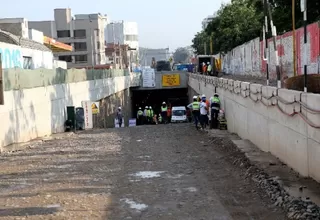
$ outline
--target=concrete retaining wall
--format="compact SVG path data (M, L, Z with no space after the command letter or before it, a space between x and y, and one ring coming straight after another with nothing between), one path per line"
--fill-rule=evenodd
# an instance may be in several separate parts
M63 126L66 119L66 106L73 105L77 107L81 106L81 101L89 100L94 101L98 100L124 90L133 86L139 86L140 75L136 74L130 74L130 75L86 81L82 81L71 83L58 84L28 89L10 90L4 92L4 105L0 105L0 116L1 120L0 129L0 146L1 148L12 143L23 142L39 137L63 131Z
M243 75L266 76L266 63L263 59L263 43L257 38L235 48L224 56L222 63L222 69L225 73L232 74ZM316 74L320 72L320 23L318 22L308 26L307 30L308 34L308 48L307 52L308 70L308 74ZM289 76L287 77L293 76L293 41L292 32L288 32L277 37L277 46L280 62L282 77ZM303 67L304 63L303 58L304 52L303 39L303 28L296 30L296 46L297 68L298 74L303 74ZM273 41L270 38L268 42L269 48L269 55L270 59L269 64L270 77L276 80L276 70Z
M189 80L189 86L199 94L206 94L207 97L211 97L216 90L220 95L222 103L222 108L225 110L228 123L228 130L238 134L241 138L250 140L263 151L270 152L302 175L311 177L320 182L320 95L284 89L278 89L274 87L263 86L259 84L254 84L226 79L192 74Z

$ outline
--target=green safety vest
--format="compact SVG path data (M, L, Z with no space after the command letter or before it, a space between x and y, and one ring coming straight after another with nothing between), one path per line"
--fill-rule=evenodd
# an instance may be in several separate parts
M159 122L163 121L162 120L161 114L159 117Z
M153 114L153 110L150 110L150 117L153 117L154 113Z
M200 103L198 102L193 102L192 105L192 109L198 111L196 110L200 110Z
M161 111L163 112L167 111L167 106L165 107L161 107Z
M212 103L220 103L220 99L216 97L212 97L211 100Z
M212 70L212 66L210 65L208 65L207 70L207 71L211 71Z
M147 117L150 117L151 111L150 113L150 109L148 109L147 112Z
M138 113L139 116L142 116L143 115L143 111L141 110L139 110Z

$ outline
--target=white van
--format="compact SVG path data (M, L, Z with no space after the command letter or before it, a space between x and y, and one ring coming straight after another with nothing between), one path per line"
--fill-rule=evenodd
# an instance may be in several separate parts
M172 107L171 116L171 121L172 123L177 122L186 122L188 121L186 113L186 107L184 106L175 106L177 107Z

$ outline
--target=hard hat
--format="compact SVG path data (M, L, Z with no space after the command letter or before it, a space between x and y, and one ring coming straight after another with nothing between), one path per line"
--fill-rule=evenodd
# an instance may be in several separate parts
M207 64L210 64L210 62L207 62Z
M193 99L197 99L197 96L193 96Z
M161 103L164 104L166 104L166 102Z
M215 96L219 96L216 92L214 95Z
M149 108L152 109L151 105Z
M121 107L119 105L118 109L121 110Z
M204 94L200 97L205 98L206 98L205 94Z
M138 108L141 110L141 107Z
M149 106L145 106L145 109L149 108L147 107Z

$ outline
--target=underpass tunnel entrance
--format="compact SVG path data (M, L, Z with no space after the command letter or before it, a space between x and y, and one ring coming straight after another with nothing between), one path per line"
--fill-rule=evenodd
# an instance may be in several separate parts
M151 106L154 111L155 114L159 114L161 108L162 102L166 102L168 106L186 106L189 104L188 101L188 91L187 87L182 89L172 89L150 90L132 90L132 109L133 115L131 116L135 117L139 107L141 107L143 111L146 105L147 106Z

